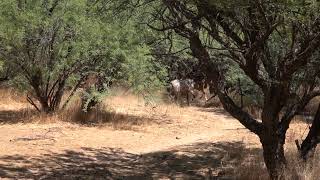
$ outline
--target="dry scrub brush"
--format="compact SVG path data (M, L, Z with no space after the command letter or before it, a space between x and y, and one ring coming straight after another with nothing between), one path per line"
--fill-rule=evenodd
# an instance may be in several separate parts
M130 97L128 96L124 98L122 97L107 97L104 101L100 103L88 112L84 112L81 108L81 102L80 98L75 98L69 105L66 109L59 112L59 118L63 121L88 126L111 127L115 129L127 130L131 130L135 129L139 126L142 126L151 121L152 121L152 118L143 114L139 114L139 111L142 111L140 106L143 106L143 109L147 111L147 108L142 105L143 100L139 100L135 97ZM121 104L121 106L118 105Z
M319 179L320 175L320 163L319 165L320 158L318 154L311 160L307 162L303 162L299 157L296 149L292 148L292 149L287 150L286 155L287 153L287 169L283 172L286 180L315 180ZM269 178L267 171L262 158L258 159L249 160L238 167L234 167L234 178L244 180L268 180ZM238 155L241 156L241 154Z

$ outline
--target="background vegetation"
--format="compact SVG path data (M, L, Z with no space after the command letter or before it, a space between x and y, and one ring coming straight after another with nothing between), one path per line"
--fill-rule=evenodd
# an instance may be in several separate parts
M111 87L120 86L140 95L147 99L165 88L170 80L191 78L208 86L212 94L216 94L224 109L260 139L264 158L271 179L284 179L283 171L287 168L284 148L287 131L294 117L304 111L309 102L319 96L320 58L320 4L317 0L285 1L259 1L243 0L239 1L185 0L124 0L116 1L84 0L9 0L0 2L0 80L8 86L26 92L28 102L41 112L51 114L66 107L75 94L81 89L82 108L86 114L107 95ZM320 130L320 107L313 114L313 123L307 136L301 144L297 141L297 147L302 160L307 161L319 142ZM257 118L245 108L256 107L262 112Z

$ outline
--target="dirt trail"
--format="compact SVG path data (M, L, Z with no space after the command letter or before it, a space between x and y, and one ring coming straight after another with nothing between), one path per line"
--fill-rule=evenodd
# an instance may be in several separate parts
M69 149L75 149L83 147L91 147L98 148L105 147L120 148L127 152L140 154L169 149L181 145L203 142L236 141L252 142L254 135L249 134L247 130L237 121L231 117L221 109L206 108L188 107L182 108L171 105L167 106L163 105L155 108L147 107L138 103L128 106L120 101L121 104L112 104L111 108L119 114L125 112L126 121L141 121L131 127L126 127L126 122L121 122L120 127L101 126L97 127L88 127L70 123L58 122L47 124L36 123L28 124L19 123L17 124L4 124L0 126L0 141L1 145L0 150L0 154L19 154L23 153L34 154L44 153L49 150L52 151L57 151ZM9 109L7 105L6 111L14 111L17 109ZM113 102L119 102L116 98ZM29 148L31 151L24 151ZM253 139L253 143L257 142Z
M106 102L110 110L117 114L122 120L115 124L105 124L90 127L77 124L57 121L50 123L23 123L23 119L18 122L13 123L5 121L14 120L13 116L24 108L22 104L12 106L5 104L0 105L0 157L0 178L20 178L31 179L43 177L52 178L69 177L65 179L80 178L69 172L62 172L58 167L72 170L79 165L87 173L88 167L83 165L87 162L96 163L94 167L109 167L110 177L104 178L105 172L100 175L82 174L81 177L90 177L107 179L115 176L119 178L121 174L126 174L123 179L130 179L131 175L144 174L140 177L156 178L173 176L192 177L204 177L204 172L217 163L210 164L210 160L215 158L196 159L189 162L181 162L180 157L191 157L200 155L204 152L206 156L212 156L216 150L219 162L228 154L247 149L259 147L258 139L240 124L221 109L190 107L181 108L171 105L145 106L143 102L131 97L116 97ZM106 161L98 161L102 153L104 157L112 151L112 156L118 157L116 161L122 158L125 167L132 166L131 160L139 162L140 168L128 170L119 174L124 167L115 167L103 164ZM158 164L153 171L145 170L150 162L150 157L157 162L162 161L164 156L172 157L171 165L162 166L162 164ZM182 170L174 168L190 163L191 170ZM193 162L202 162L201 167L193 168ZM211 174L217 174L220 168L216 167ZM231 148L237 148L234 152L229 152ZM85 160L80 160L82 156L86 156ZM188 175L188 171L196 171ZM65 162L66 158L72 162ZM95 169L95 173L102 173ZM164 163L168 163L165 157ZM148 157L137 160L144 156ZM72 155L68 154L73 151ZM66 166L70 164L74 166Z

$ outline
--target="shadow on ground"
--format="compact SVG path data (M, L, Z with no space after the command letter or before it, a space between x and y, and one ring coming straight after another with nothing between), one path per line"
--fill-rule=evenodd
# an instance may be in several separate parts
M88 112L84 112L80 109L76 109L72 111L67 111L60 113L59 118L64 121L72 123L79 124L85 126L108 126L118 130L132 130L139 131L139 127L150 124L171 124L173 120L151 108L144 108L145 113L139 113L141 109L132 110L123 112L118 112L112 109L104 108L98 108Z
M40 113L38 111L26 108L27 109L13 110L1 110L0 113L0 124L12 124L21 123L25 123L33 117L35 115Z
M227 111L222 108L199 108L199 111L203 112L207 112L212 113L215 115L219 115L224 117L227 118L232 118L233 121L234 119Z
M78 151L66 151L62 153L50 153L35 157L27 157L18 155L12 156L0 156L0 178L29 179L160 179L164 178L175 179L234 179L236 167L242 166L249 161L261 157L261 149L252 149L246 148L242 142L220 142L218 143L201 143L178 147L177 150L163 151L140 155L125 152L120 149L103 148L101 149L83 148Z
M40 121L45 121L47 117L54 117L62 121L73 123L85 126L105 126L105 125L113 127L116 129L129 130L135 129L135 127L152 123L157 124L169 124L173 121L167 117L159 115L155 112L151 112L148 114L137 115L133 114L128 114L111 111L103 110L100 109L91 111L86 113L80 110L59 112L56 114L52 114L48 115L40 113L38 111L31 109L22 109L18 110L0 110L0 125L3 124L31 123L35 120Z

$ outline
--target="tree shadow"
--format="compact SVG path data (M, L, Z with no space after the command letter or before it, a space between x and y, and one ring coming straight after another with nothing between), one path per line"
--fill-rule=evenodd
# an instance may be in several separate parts
M25 108L26 109L12 110L0 110L0 125L3 124L31 123L35 120L45 121L46 117L54 117L59 120L76 124L93 127L100 126L110 126L116 129L131 130L143 125L150 124L169 124L173 121L167 117L156 114L152 115L151 113L147 115L144 114L140 115L121 113L112 111L102 110L95 110L89 113L86 113L80 110L70 111L62 111L55 114L43 114L33 109Z
M1 110L0 113L0 124L10 124L25 123L29 121L34 115L39 114L39 112L35 110L27 108L23 109L17 110Z
M64 113L60 114L60 118L64 121L91 127L102 126L109 126L115 129L126 130L138 130L138 127L149 124L169 124L173 121L168 117L157 114L141 114L127 113L111 111L103 110L98 109L90 112L77 111L70 113Z
M234 119L227 111L222 108L199 108L199 111L204 112L214 113L214 114L222 116L226 118L230 118Z
M78 151L74 151L68 150L62 153L50 153L35 157L28 157L19 155L11 156L4 156L0 157L0 178L29 179L160 179L164 178L175 179L234 179L237 167L242 166L252 159L256 159L261 156L261 149L248 148L241 142L219 142L217 143L199 143L178 147L174 150L162 151L139 155L126 152L120 149L106 148L97 149L91 148L83 148Z

